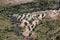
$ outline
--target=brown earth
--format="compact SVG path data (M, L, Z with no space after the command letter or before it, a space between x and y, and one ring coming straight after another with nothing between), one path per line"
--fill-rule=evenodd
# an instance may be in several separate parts
M14 5L23 3L32 2L34 0L0 0L0 6L12 5Z

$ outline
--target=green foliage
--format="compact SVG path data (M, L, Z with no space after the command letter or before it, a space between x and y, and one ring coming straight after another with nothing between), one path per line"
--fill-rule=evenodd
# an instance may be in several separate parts
M36 0L37 4L38 5L39 5L41 10L46 10L55 9L59 9L60 5L59 7L59 0Z
M46 10L55 9L59 9L60 7L59 3L60 1L58 0L34 0L37 2L33 2L24 4L19 5L21 4L12 6L4 7L0 7L0 9L1 13L5 15L6 16L7 15L18 14L16 13L20 14L30 12L41 10ZM31 9L33 10L30 10ZM13 11L13 12L12 13L12 11Z
M9 19L4 18L6 17L0 16L0 40L23 40L23 36L19 36L19 37L15 34L14 30L14 26L12 24L9 20ZM23 32L25 28L19 28L21 32Z
M55 35L54 32L49 32L52 31L60 27L60 20L49 20L49 19L46 20L46 19L44 19L42 20L42 24L38 25L38 27L35 29L35 31L38 34L36 35L37 37L36 37L37 40L47 40L48 39L48 40L51 40L51 37L53 37L53 35ZM49 33L49 34L48 33ZM50 34L51 33L51 34ZM56 33L57 34L57 33ZM48 34L48 35L47 34Z

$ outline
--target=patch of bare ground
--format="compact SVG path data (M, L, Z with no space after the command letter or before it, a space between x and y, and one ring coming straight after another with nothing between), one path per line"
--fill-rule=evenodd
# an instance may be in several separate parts
M32 2L34 0L0 0L0 6L5 6L10 5L14 5L23 3Z

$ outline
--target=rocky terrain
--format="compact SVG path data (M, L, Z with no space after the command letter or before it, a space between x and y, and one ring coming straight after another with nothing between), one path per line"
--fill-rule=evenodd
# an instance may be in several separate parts
M46 11L37 11L37 12L32 12L32 13L23 13L23 14L17 15L17 14L13 14L12 16L9 16L14 18L15 17L16 18L14 22L16 24L18 25L18 27L20 27L21 28L22 27L22 28L25 28L25 30L22 33L22 35L26 37L36 36L35 32L36 28L39 26L39 27L42 26L43 27L43 25L45 25L45 23L49 22L49 21L56 21L59 20L60 21L58 18L58 15L60 15L60 9L59 10L46 10ZM52 35L52 34L56 34L59 31L60 27L57 28L54 28L54 26L53 27L54 29L52 29L52 31L50 30L50 31L48 31L49 29L48 28L47 29L45 29L46 31L43 30L39 30L42 31L43 33L46 33L47 35L50 35L51 34ZM52 37L52 40L55 40L54 37ZM11 20L13 22L14 19ZM53 24L53 25L56 25L56 24ZM19 34L19 31L18 31L18 34ZM52 32L50 33L50 31ZM41 25L39 26L39 25ZM45 21L45 22L44 22ZM49 24L50 25L50 24ZM52 25L52 24L51 24ZM58 28L59 28L59 29ZM48 32L47 32L48 31ZM46 32L47 32L47 33ZM59 35L59 34L58 34Z
M1 29L0 29L1 30L0 32L2 33L0 33L1 35L0 35L1 40L7 39L6 40L10 40L11 38L12 40L19 40L20 38L21 40L32 40L33 39L33 40L40 40L41 39L41 40L59 40L60 39L60 36L59 35L60 35L60 9L59 10L46 10L46 11L37 11L37 12L32 12L32 13L23 13L23 14L12 14L12 15L8 15L8 18L7 18L2 15L0 13L1 17L0 17L0 27ZM10 19L8 20L8 18ZM9 21L9 20L11 20ZM1 24L1 23L3 23ZM3 16L3 17L2 17ZM5 19L4 18L5 18ZM5 22L5 23L4 23ZM5 35L4 35L5 34ZM2 36L3 35L3 36Z
M60 1L58 0L35 0L33 3L33 0L0 0L0 6L1 4L0 9L0 40L60 40ZM8 6L9 5L11 6Z

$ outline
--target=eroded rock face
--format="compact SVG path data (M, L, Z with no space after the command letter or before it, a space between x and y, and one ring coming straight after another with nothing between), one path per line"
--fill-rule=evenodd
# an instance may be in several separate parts
M56 10L50 10L49 12L48 10L48 14L52 19L56 19L59 14L59 9L58 11Z
M22 33L22 34L27 37L28 36L29 36L30 31L27 29Z
M21 23L18 25L20 26L24 27L23 26L27 28L25 30L22 34L25 36L29 36L30 33L34 31L34 30L37 26L38 25L39 25L41 20L44 20L42 19L48 15L48 17L49 17L54 20L56 20L58 15L60 14L59 12L60 12L59 10L51 10L47 11L41 11L29 13L28 12L25 16L25 12L24 14L21 15L23 16L19 15L18 14L17 20L20 20Z

